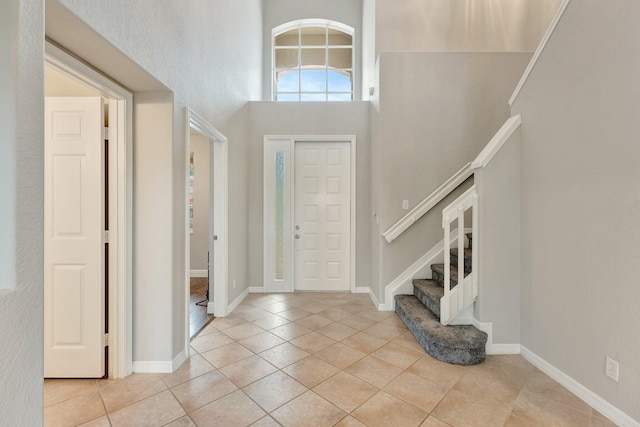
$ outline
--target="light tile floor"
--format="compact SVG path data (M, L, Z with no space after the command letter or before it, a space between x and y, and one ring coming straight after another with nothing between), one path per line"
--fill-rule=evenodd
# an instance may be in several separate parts
M376 311L368 295L332 293L294 293L290 294L250 294L229 317L216 319L192 341L192 356L173 374L135 374L121 380L45 380L45 426L177 426L220 427L247 426L343 426L443 427L450 426L496 427L555 426L603 427L615 425L519 356L488 356L484 363L471 367L449 365L429 357L394 313Z

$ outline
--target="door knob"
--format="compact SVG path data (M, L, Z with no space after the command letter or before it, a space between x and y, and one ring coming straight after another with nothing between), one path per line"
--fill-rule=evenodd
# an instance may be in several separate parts
M300 228L297 224L295 227L295 230L299 230Z
M300 239L300 235L298 234L296 234L295 237L295 239Z

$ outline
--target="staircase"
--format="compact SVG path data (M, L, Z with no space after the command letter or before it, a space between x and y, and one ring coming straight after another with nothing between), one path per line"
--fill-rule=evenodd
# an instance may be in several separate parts
M459 365L473 365L481 363L485 358L485 347L488 335L471 325L455 325L445 326L440 323L441 300L444 296L445 264L431 264L432 279L413 279L413 295L395 295L395 311L407 326L428 354L437 359L449 363ZM459 254L457 248L451 248L450 253L450 286L452 290L458 283L458 264ZM463 248L464 270L465 278L472 270L471 234L466 234L469 241L469 248Z

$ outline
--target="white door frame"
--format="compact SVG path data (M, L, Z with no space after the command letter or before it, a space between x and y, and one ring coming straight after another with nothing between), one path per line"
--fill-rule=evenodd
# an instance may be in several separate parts
M109 243L109 281L107 285L109 290L109 316L108 377L113 378L120 378L132 373L132 169L132 125L133 97L131 93L111 80L54 45L47 41L45 45L45 58L46 64L55 68L94 90L104 97L109 99L109 114L110 120L109 139L110 143L109 156L109 222L110 226Z
M185 302L186 306L185 339L185 354L189 356L190 344L190 246L189 207L189 192L190 140L191 130L194 130L206 137L211 143L210 151L213 155L213 160L210 160L210 179L213 178L213 201L214 208L213 217L214 221L213 228L209 230L210 249L212 240L216 248L213 252L213 268L214 272L213 281L213 289L209 289L210 302L207 307L207 312L218 317L225 317L228 313L228 288L227 284L228 268L228 139L199 114L187 107L185 111L185 139L186 143L185 156L185 279ZM214 242L211 237L214 233L218 237Z
M263 202L263 213L267 210L268 201L274 199L273 186L268 183L272 182L267 179L267 173L271 163L267 164L269 160L266 155L269 151L269 144L285 144L288 148L289 158L294 159L295 142L346 142L350 143L351 161L351 178L350 217L350 289L352 293L358 293L362 290L356 287L356 174L356 135L265 135L263 140L264 166L263 173L264 179ZM294 266L295 254L293 250L294 244L294 233L285 233L286 242L291 250L285 251L291 276L290 284L286 289L271 289L267 284L273 281L268 275L271 270L270 266L272 263L268 256L273 245L268 236L268 231L272 226L269 215L263 214L263 258L264 292L279 291L293 292L295 288L294 283ZM291 200L287 204L291 221L290 227L292 232L294 214L295 192L291 186ZM291 161L289 172L292 181L295 174L295 161Z

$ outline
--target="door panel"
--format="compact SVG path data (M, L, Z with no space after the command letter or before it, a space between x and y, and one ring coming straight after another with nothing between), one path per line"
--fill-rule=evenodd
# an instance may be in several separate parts
M105 283L103 234L105 205L104 179L103 100L99 98L47 98L45 104L45 188L44 261L44 373L45 377L95 378L104 376L104 348L103 341L105 314Z
M295 142L295 220L296 230L294 271L295 269L295 289L311 291L350 291L350 208L351 199L350 176L350 144L346 142Z

